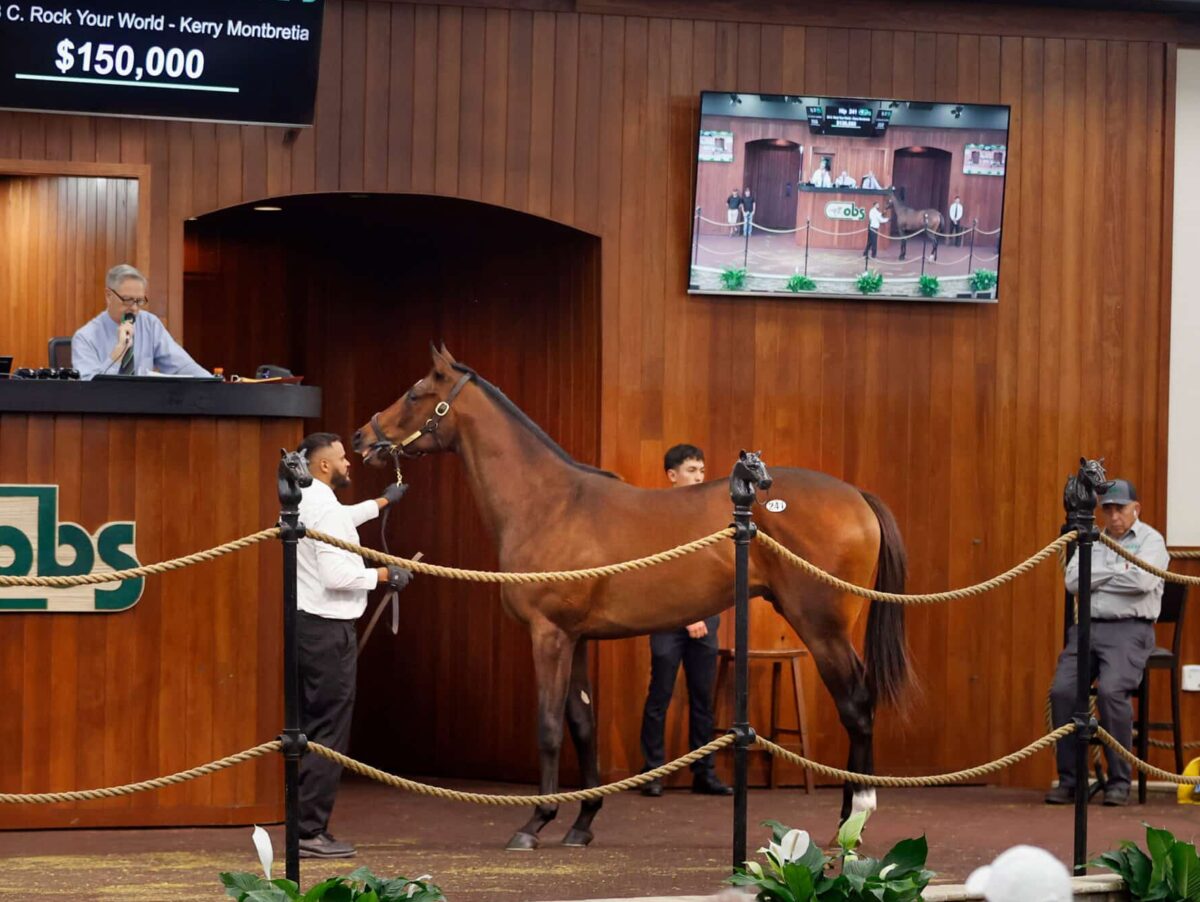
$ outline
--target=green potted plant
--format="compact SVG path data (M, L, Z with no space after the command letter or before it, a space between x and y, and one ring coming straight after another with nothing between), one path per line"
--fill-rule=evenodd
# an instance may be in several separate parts
M925 837L898 842L882 859L857 856L855 850L859 843L868 812L861 812L849 818L840 828L837 839L841 854L829 857L811 840L807 832L789 828L775 821L763 822L773 830L769 846L757 850L766 858L766 867L756 861L748 861L728 880L733 885L756 888L758 902L895 902L916 902L934 874L924 868L928 850Z
M1156 900L1163 902L1200 902L1200 864L1195 845L1177 840L1170 831L1146 825L1146 843L1149 854L1141 850L1133 841L1125 840L1117 851L1105 853L1090 864L1114 871L1124 879L1133 902Z
M968 281L968 285L976 297L985 298L990 298L992 290L996 285L998 280L998 273L992 270L982 269L977 269L971 275Z
M883 283L883 274L879 271L866 271L858 277L856 284L857 289L863 294L866 295L877 293L881 290Z
M806 275L800 274L795 274L788 279L786 285L786 289L791 292L796 293L803 291L813 291L816 287L816 281Z
M919 277L918 284L918 288L919 292L922 296L930 298L935 297L941 292L940 280L937 276L930 274L923 274Z
M723 287L729 291L738 291L744 288L747 275L747 270L743 268L726 267L720 274L720 279Z

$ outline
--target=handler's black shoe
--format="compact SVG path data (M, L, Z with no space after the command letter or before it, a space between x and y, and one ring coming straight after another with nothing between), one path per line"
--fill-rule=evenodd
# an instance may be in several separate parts
M1069 805L1074 804L1075 798L1075 791L1074 787L1064 786L1061 784L1049 790L1044 799L1045 803L1051 805Z
M1130 793L1130 787L1125 785L1106 787L1104 794L1103 805L1110 807L1122 807L1128 805Z
M727 796L733 794L733 788L725 784L714 774L703 775L693 778L692 792L707 795Z
M355 857L356 851L354 847L347 843L336 840L328 832L315 837L307 839L303 838L299 839L299 858L316 858L335 859Z
M663 796L663 785L659 779L654 779L640 788L641 795L657 798Z

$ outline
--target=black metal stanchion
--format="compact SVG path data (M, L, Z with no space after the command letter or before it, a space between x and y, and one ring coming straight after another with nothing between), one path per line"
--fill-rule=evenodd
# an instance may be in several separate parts
M297 641L297 543L304 534L304 527L300 525L298 508L301 498L301 488L311 485L312 479L303 456L295 452L283 452L278 471L278 491L281 508L280 524L283 556L284 703L284 727L280 738L285 761L285 876L298 884L300 879L298 822L299 818L298 775L300 760L306 749L306 738L301 730Z
M929 230L928 217L926 213L924 216L924 227L921 235L922 239L921 264L921 276L925 275L925 270L928 247Z
M748 666L749 546L757 530L751 519L757 488L770 488L771 480L758 454L742 451L730 477L730 493L734 506L735 584L735 708L733 729L734 737L733 867L740 867L746 861L748 796L747 777L747 751L756 738L748 722Z
M975 240L978 220L974 217L970 231L968 266L967 270L968 276L972 272L974 248L975 248Z
M811 229L811 220L806 217L805 236L804 273L806 277L808 273L809 252Z
M743 268L748 270L748 251L751 226L748 220L743 219L744 246L743 263Z
M1089 796L1088 762L1090 742L1096 732L1096 723L1090 712L1091 669L1090 664L1090 593L1092 549L1098 537L1094 516L1098 490L1102 493L1107 487L1102 461L1081 459L1081 465L1077 476L1068 481L1063 504L1071 510L1074 527L1077 531L1078 575L1076 641L1077 660L1076 709L1072 719L1077 729L1073 735L1075 743L1075 774L1074 873L1079 876L1086 873L1087 851L1087 807Z

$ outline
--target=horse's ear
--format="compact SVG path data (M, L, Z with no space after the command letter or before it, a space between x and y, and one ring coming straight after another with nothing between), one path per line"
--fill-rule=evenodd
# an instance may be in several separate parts
M453 364L457 362L453 355L448 350L444 342L441 342L440 353L449 363Z
M745 460L747 452L746 453L745 449L741 449L739 453L739 460Z
M1087 465L1087 461L1086 457L1082 456L1081 456L1079 461L1080 465L1081 466L1085 466Z
M442 370L449 369L450 362L436 346L431 340L430 345L431 354L435 370Z

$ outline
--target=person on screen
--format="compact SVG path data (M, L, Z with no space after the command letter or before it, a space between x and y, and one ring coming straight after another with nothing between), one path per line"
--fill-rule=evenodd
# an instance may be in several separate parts
M741 199L742 206L743 222L743 234L751 237L753 228L753 219L756 208L756 200L749 186L746 186Z
M72 366L79 371L81 379L88 380L100 374L134 375L155 370L167 374L207 377L211 374L195 362L171 336L159 318L148 311L147 280L139 270L128 264L119 264L108 271L105 280L105 310L76 331L72 339Z
M879 227L890 220L881 213L879 202L875 200L869 213L869 227L867 233L867 243L863 253L864 259L869 255L873 258L877 257L878 246L877 242Z
M1139 690L1146 662L1155 648L1154 624L1160 615L1165 580L1128 562L1099 540L1092 545L1090 584L1091 638L1089 667L1095 676L1096 708L1102 725L1124 749L1130 749L1133 739L1132 695ZM1099 498L1104 535L1132 554L1165 571L1171 560L1162 535L1140 519L1141 506L1132 482L1117 478ZM1056 728L1070 722L1076 706L1078 654L1077 625L1070 626L1067 643L1059 657L1051 692L1052 719ZM1058 741L1056 752L1059 782L1045 797L1046 804L1065 805L1074 803L1076 780L1088 781L1088 774L1075 771L1076 739L1072 735ZM1111 748L1105 747L1108 772L1102 804L1112 807L1126 805L1129 801L1132 765ZM1065 591L1074 595L1079 591L1079 554L1074 555L1064 570Z
M868 170L862 180L861 187L864 189L868 189L881 190L881 186L872 170Z
M833 186L832 179L830 173L828 160L823 160L820 166L814 173L810 183L813 187L828 188Z
M857 188L857 181L851 176L850 176L846 170L842 170L842 171L833 184L837 187Z
M954 199L949 208L949 216L952 226L951 231L954 235L954 240L955 246L961 246L963 233L961 223L964 211L960 196L955 195Z
M727 199L727 223L730 227L729 237L734 237L738 234L740 229L739 222L742 210L743 204L741 195L735 186Z

